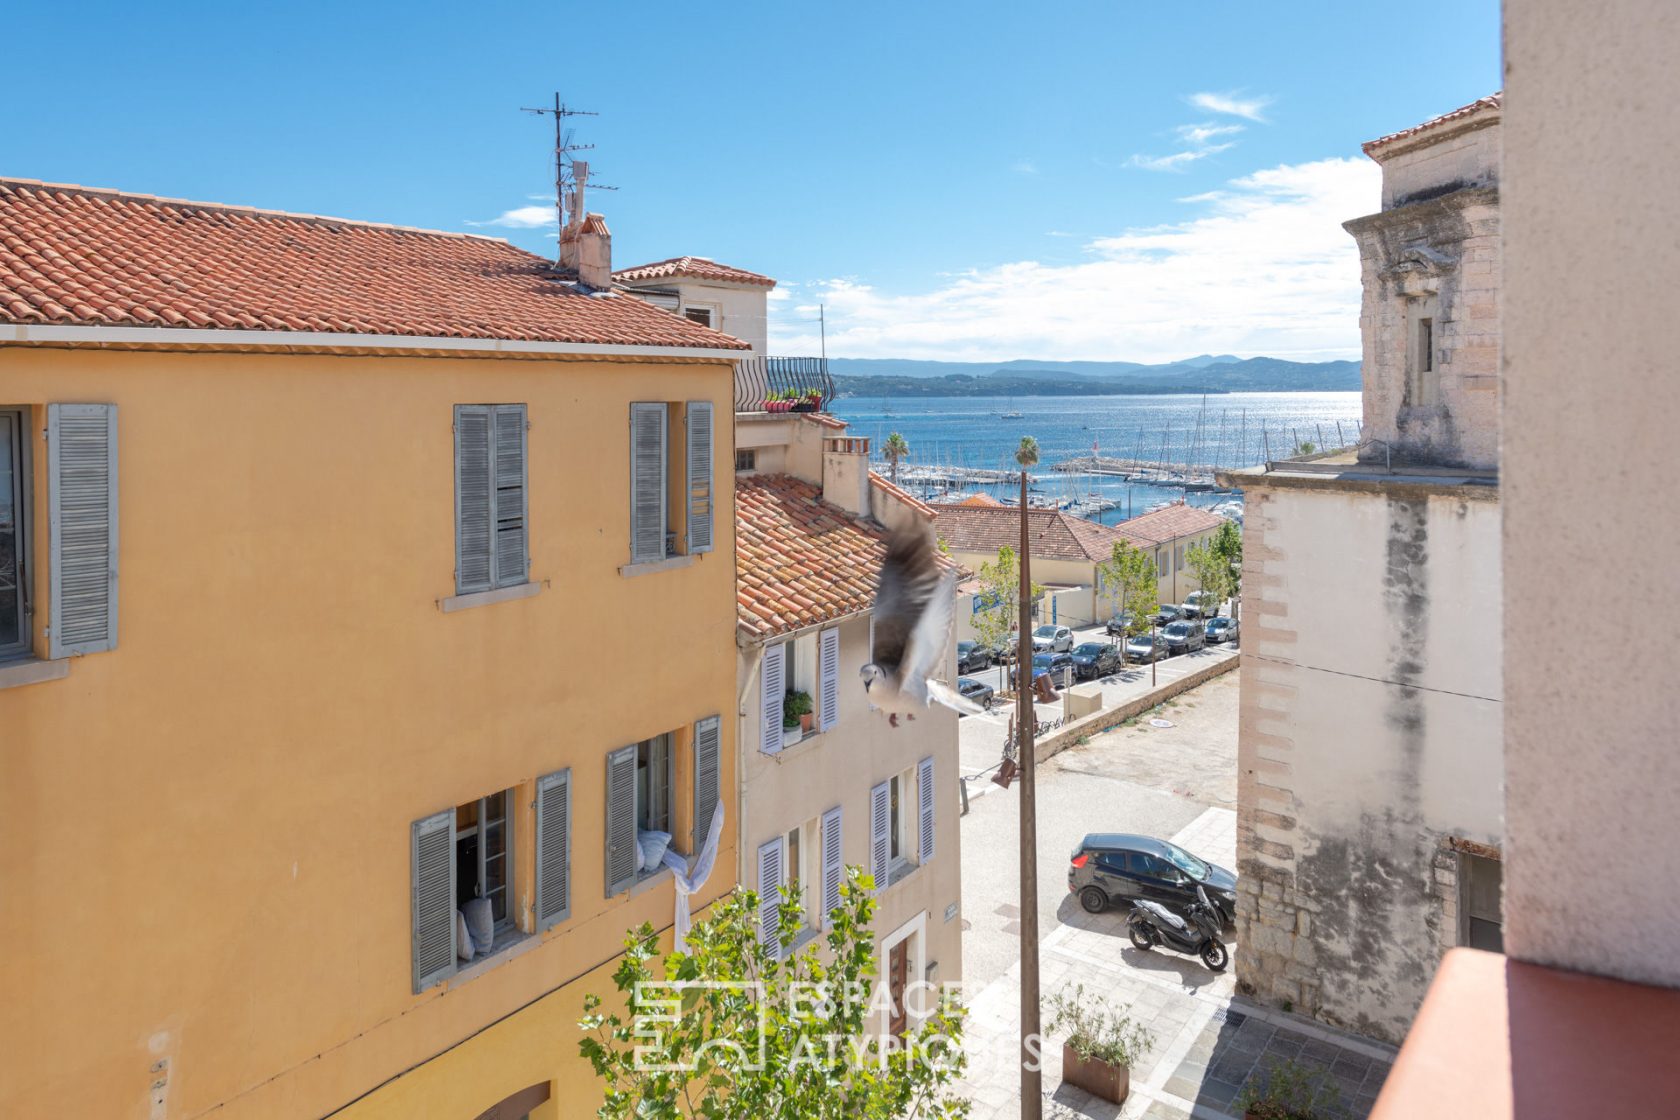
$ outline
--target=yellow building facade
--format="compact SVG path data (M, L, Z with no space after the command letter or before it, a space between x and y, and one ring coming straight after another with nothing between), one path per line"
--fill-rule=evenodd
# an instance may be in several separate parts
M695 856L709 807L736 787L731 340L634 300L579 290L501 243L231 210L211 214L283 274L290 238L394 240L379 269L409 264L444 309L474 296L480 267L442 277L414 259L467 252L507 258L556 330L596 340L537 339L523 311L471 326L479 338L364 329L335 339L291 327L283 294L262 329L118 326L55 300L71 316L0 315L0 415L14 418L5 482L22 646L0 662L0 991L0 1115L20 1118L555 1117L592 1111L601 1091L576 1049L583 994L606 991L628 927L673 924L673 874L639 866L645 834L669 832L672 851ZM0 184L0 209L56 229L24 189ZM369 290L351 264L312 262L350 301ZM696 912L733 887L719 872L692 898ZM735 867L735 821L727 821L717 864ZM355 314L406 325L391 302Z

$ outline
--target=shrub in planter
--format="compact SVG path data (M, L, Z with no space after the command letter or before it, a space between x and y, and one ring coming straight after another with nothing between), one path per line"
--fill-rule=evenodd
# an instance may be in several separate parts
M1264 1077L1250 1080L1235 1099L1234 1108L1248 1120L1331 1120L1342 1115L1340 1091L1328 1070L1321 1066L1291 1059L1281 1059L1271 1063Z
M801 691L786 693L783 706L783 729L788 730L801 726L801 717L808 716L814 711L812 699L808 693Z
M1052 1034L1066 1032L1063 1055L1063 1080L1116 1104L1124 1102L1129 1092L1129 1070L1154 1045L1151 1033L1122 1013L1113 1011L1095 997L1088 996L1082 984L1059 993L1049 1001L1050 1018L1048 1029Z

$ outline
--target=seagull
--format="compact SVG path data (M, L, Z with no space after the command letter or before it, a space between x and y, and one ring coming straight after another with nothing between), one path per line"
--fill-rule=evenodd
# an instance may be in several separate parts
M940 570L931 527L921 523L896 529L890 534L876 592L871 660L860 670L871 708L887 712L890 726L898 728L900 715L914 721L916 712L936 702L964 714L980 714L985 710L940 681L931 679L946 651L951 631L956 573Z

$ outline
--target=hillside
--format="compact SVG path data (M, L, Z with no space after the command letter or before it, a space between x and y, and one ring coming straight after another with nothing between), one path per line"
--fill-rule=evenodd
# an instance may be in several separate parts
M1354 361L1296 362L1267 357L1242 358L1205 355L1177 362L1153 365L1125 362L1015 360L1001 363L981 363L886 359L829 359L840 395L910 397L1044 395L1124 395L1178 393L1353 391L1361 389L1360 364Z

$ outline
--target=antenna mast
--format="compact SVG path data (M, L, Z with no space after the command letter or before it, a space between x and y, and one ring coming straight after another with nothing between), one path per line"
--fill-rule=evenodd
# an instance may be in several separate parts
M572 131L565 124L570 117L599 116L597 112L571 108L562 101L560 94L555 92L553 108L538 108L522 107L522 111L538 115L553 115L554 122L555 201L559 231L562 235L569 225L581 220L582 193L577 193L574 201L573 192L581 185L574 169L574 152L593 150L594 144L575 144ZM618 188L588 181L589 188L604 190L615 190ZM586 169L582 175L586 181L589 173Z

